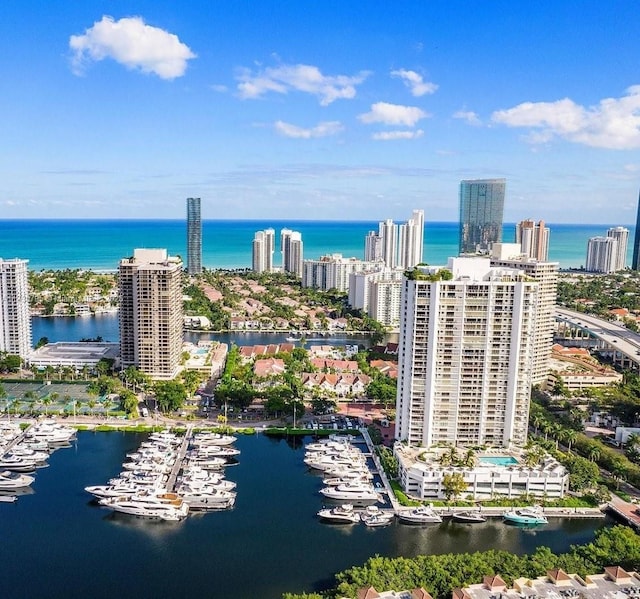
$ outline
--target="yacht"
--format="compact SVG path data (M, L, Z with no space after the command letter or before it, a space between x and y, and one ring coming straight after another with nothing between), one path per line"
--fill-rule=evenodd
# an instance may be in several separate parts
M333 523L340 523L345 524L356 523L360 521L360 515L353 510L353 505L349 504L345 504L331 508L326 508L321 510L316 514L323 520Z
M102 499L99 503L103 506L118 512L151 519L158 519L170 521L180 521L188 515L189 507L176 493L165 493L163 494L150 494L114 497Z
M466 523L482 523L487 521L487 519L480 511L476 510L470 510L468 511L457 512L452 515L452 520L457 522Z
M206 486L199 488L192 488L188 486L182 486L179 492L184 502L188 504L190 508L221 509L231 508L235 504L236 492L222 490L214 487Z
M146 487L126 481L121 481L118 483L105 485L85 486L85 491L98 499L110 498L111 497L130 496L142 493L144 492Z
M16 472L2 471L0 474L0 490L12 490L30 486L34 482L34 477Z
M347 483L342 485L324 487L320 492L326 498L339 501L346 501L354 503L375 502L380 501L381 497L376 491L372 485L368 484Z
M369 506L360 516L362 522L369 527L378 527L390 524L394 517L393 511L384 512L375 506Z
M403 510L398 512L397 515L400 521L404 523L412 524L441 523L442 519L431 507L425 506L419 506L421 507L412 508L408 510Z
M10 454L6 454L0 458L0 470L8 470L16 472L22 472L29 473L35 471L36 467L36 463L33 460L19 456L15 456Z
M361 468L348 468L340 467L330 468L324 471L325 474L332 478L339 478L345 480L372 480L373 476L366 466Z
M548 524L548 521L540 508L533 506L531 507L520 508L508 511L503 514L503 521L507 523L526 525Z
M227 435L210 432L199 432L194 437L192 443L198 445L218 445L220 446L229 445L235 442L235 437L231 435Z
M186 465L189 467L194 466L194 465L206 470L219 470L228 465L225 459L219 457L213 456L208 458L202 458L198 459L190 458Z
M210 446L203 446L195 448L189 451L186 457L196 459L212 457L220 457L225 458L230 457L234 457L240 454L240 450L232 447L212 445Z

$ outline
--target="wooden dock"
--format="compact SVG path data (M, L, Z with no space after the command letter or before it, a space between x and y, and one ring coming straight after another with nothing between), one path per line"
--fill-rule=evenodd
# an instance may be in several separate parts
M166 488L167 492L175 492L175 488L178 474L182 467L190 443L193 436L193 426L191 425L187 427L181 446L180 446L176 460L170 473L168 478Z

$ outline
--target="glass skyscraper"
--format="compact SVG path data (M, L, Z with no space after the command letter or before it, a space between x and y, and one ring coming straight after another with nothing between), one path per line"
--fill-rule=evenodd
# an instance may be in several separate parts
M480 253L484 254L489 253L492 243L502 241L503 214L506 179L483 179L481 180L462 180L460 186L460 226L459 249L460 254L473 254Z
M188 274L193 275L200 274L202 270L202 237L201 214L201 198L187 198L187 270Z
M632 270L639 270L640 262L640 197L639 195L637 214L636 225L635 229L634 242L632 264Z

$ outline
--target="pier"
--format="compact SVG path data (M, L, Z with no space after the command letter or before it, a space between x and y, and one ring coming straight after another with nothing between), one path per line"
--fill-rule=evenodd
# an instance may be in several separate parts
M395 494L389 482L383 467L375 451L374 445L367 429L364 426L360 431L367 445L371 457L376 467L377 473L380 477L385 492L393 509L394 513L398 512L400 505L396 499Z
M193 425L188 426L178 452L176 460L169 475L166 487L167 492L175 492L176 481L178 474L182 467L190 443L193 436Z

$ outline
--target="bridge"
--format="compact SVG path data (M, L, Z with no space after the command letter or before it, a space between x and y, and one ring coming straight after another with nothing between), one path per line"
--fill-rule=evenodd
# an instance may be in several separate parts
M618 323L609 321L590 315L570 310L556 305L555 320L574 330L584 331L588 337L597 340L597 345L604 354L609 353L614 363L626 368L640 369L640 334L633 331Z

